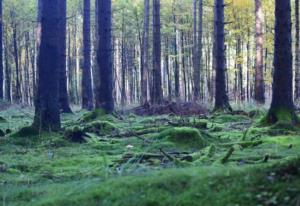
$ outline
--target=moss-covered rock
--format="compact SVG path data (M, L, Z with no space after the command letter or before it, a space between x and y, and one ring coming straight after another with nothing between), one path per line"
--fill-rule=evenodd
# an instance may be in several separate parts
M84 114L80 120L82 122L90 122L98 119L106 115L105 111L101 109L95 109L94 111L86 113L85 116Z
M93 122L92 122L83 127L84 132L97 133L95 134L105 135L113 133L111 132L116 132L118 130L116 126L112 123L108 121L102 121L98 120Z
M167 129L161 132L158 136L158 138L164 138L174 143L185 146L201 148L205 147L206 143L206 141L198 130L194 128L184 127L175 127L173 128Z
M1 128L0 131L0 137L4 137L6 134Z
M0 116L0 123L4 123L8 121L4 118L5 117Z
M39 135L40 131L39 133L39 130L34 127L30 126L26 126L28 127L24 127L20 129L20 130L13 134L13 137L24 137L35 136Z
M70 141L80 143L87 141L85 139L85 135L84 128L79 126L75 126L73 127L67 128L64 134L65 138L66 138Z

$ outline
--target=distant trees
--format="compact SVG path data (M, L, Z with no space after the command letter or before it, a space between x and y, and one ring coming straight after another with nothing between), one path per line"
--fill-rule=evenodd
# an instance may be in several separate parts
M163 99L162 83L161 68L161 38L160 9L160 0L153 0L153 87L151 97L151 102L154 104L158 104L162 103Z
M224 18L224 0L215 0L214 11L214 41L213 56L215 63L216 76L215 79L215 105L214 110L231 111L232 109L229 103L229 100L227 95L225 79L225 42L224 23L225 25Z
M59 42L59 36L58 34L60 17L59 19L59 0L42 0L42 19L41 24L42 28L41 33L41 42L39 52L38 67L38 81L35 105L35 114L33 126L38 129L49 130L56 130L60 128L59 96L59 61L58 61L60 53L58 44Z
M102 1L102 0L98 0L98 32L97 36L98 38L97 53L97 57L98 73L100 76L99 81L96 86L97 87L96 96L96 108L100 108L104 109L107 113L111 113L114 109L113 90L113 72L112 49L112 15L111 0Z
M264 64L263 60L264 56L263 54L264 50L263 48L264 40L263 32L264 20L264 15L263 13L261 0L255 0L255 29L256 49L256 53L255 74L255 95L254 97L257 103L264 104L265 100L264 77Z
M90 13L90 9L91 5L90 4L90 0L84 0L83 29L83 49L84 63L82 75L82 108L89 110L93 110L93 91L92 87L91 58L91 34Z
M298 119L296 115L294 110L293 95L293 74L292 67L293 69L292 46L291 4L290 0L275 0L275 37L274 44L275 48L274 59L273 91L271 107L270 108L267 117L267 123L273 123L282 122L294 124L298 122Z

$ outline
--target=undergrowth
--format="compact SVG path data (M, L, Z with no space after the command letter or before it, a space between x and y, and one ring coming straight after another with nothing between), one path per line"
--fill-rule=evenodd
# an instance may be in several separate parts
M300 140L299 129L275 128L271 126L257 127L259 120L266 112L253 109L246 114L213 114L206 117L186 117L166 115L147 117L140 117L132 114L120 115L107 115L101 111L88 112L78 111L71 115L62 115L63 130L59 133L47 133L31 130L32 110L17 111L13 108L0 112L1 119L0 128L3 134L0 138L0 196L2 205L73 205L120 205L124 206L145 205L248 205L295 205L299 202L300 180Z

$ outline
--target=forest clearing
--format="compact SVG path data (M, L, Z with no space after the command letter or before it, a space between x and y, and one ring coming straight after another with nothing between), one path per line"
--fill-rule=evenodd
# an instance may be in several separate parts
M300 206L300 29L299 0L78 0L0 0L0 205L9 206L205 206Z

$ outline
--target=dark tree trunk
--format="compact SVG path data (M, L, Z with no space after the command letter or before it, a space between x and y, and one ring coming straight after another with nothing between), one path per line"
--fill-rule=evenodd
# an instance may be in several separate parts
M82 107L83 109L92 110L93 108L93 91L92 87L91 68L91 36L90 15L90 0L84 0L84 12L83 33L83 44L84 49L83 50L84 60L84 64L82 76Z
M160 0L153 0L153 92L151 100L153 104L161 104L163 101L162 80L161 77L161 45L160 16Z
M197 33L197 0L193 0L193 22L194 26L193 31L193 69L194 69L193 73L194 91L194 99L195 101L199 100L200 96L200 74L199 55L199 51Z
M4 96L3 83L4 77L3 79L4 74L3 69L3 23L2 18L3 20L2 15L3 17L2 13L3 9L2 11L2 0L0 0L0 100L3 100Z
M122 30L121 47L121 105L124 107L127 100L126 95L126 78L127 60L125 48L126 46L125 35L125 29L124 14L122 14Z
M112 15L111 0L102 1L102 0L98 0L98 44L97 59L100 78L99 77L100 82L96 85L98 86L97 92L96 103L96 107L104 109L107 113L111 113L114 109L113 90L113 77L112 44Z
M299 23L299 0L295 0L295 21L296 19L295 28L296 32L295 33L295 99L298 100L300 99L300 39L299 28L300 30Z
M148 101L148 77L149 57L149 12L150 8L149 4L149 0L144 0L144 19L143 38L142 37L143 44L142 42L143 47L141 53L141 60L142 58L141 65L141 104L143 105L147 103Z
M217 110L226 111L231 111L232 109L229 103L229 99L227 95L226 89L225 68L225 45L224 22L224 0L215 0L214 11L214 49L213 49L216 73L215 84L215 106L214 110L217 111Z
M4 45L5 51L5 99L9 102L13 101L12 100L11 89L11 69L9 63L9 54L8 50L9 46L8 41L6 36L5 38L5 47Z
M39 67L38 72L38 85L35 106L35 116L33 126L39 129L48 130L58 130L60 127L59 102L59 54L59 48L58 44L59 40L59 35L57 35L59 20L59 10L58 6L60 0L43 0L42 18L42 22L41 43L39 51L40 52L39 57L38 63Z
M22 102L21 101L21 92L20 75L19 58L18 46L17 37L17 27L16 23L13 23L12 28L13 26L13 54L15 63L16 75L16 82L15 101L18 103ZM14 15L13 13L12 15Z
M255 0L255 14L256 24L255 28L256 38L256 63L255 68L255 93L254 97L257 103L262 104L266 103L265 102L265 98L264 77L264 72L263 67L264 69L263 56L263 46L264 42L263 31L264 16L262 8L261 0Z
M199 71L197 75L198 77L199 75L200 87L200 97L203 97L204 95L203 79L203 75L201 75L202 65L203 65L202 58L202 44L203 26L203 0L199 0L199 15L198 38L198 50L199 66Z
M66 12L66 0L59 0L59 30L57 31L59 36L59 45L58 43L60 55L59 56L59 70L60 74L59 79L59 94L60 108L63 113L72 113L71 109L69 105L69 101L67 87L67 82L66 61L66 17L67 19Z
M176 100L178 100L180 96L180 73L178 59L178 54L177 37L177 21L175 11L175 6L174 4L173 6L173 15L174 31L173 29L174 35L173 43L174 61L174 74L175 86L174 84L175 92L175 96ZM174 3L174 1L173 0L173 5Z
M298 122L298 120L294 110L293 95L293 82L292 61L293 63L292 54L292 44L291 21L291 5L290 0L276 0L275 7L275 40L274 63L273 86L273 93L271 106L267 116L267 122L270 123L284 122L294 124Z

